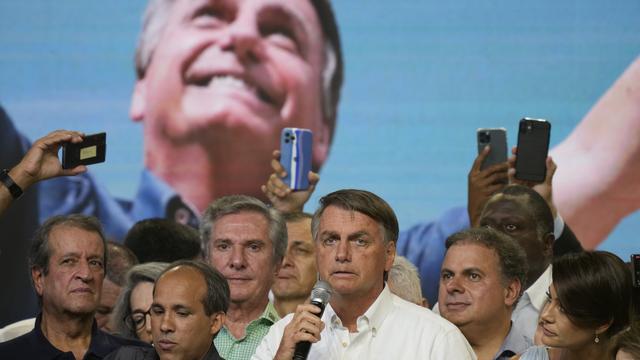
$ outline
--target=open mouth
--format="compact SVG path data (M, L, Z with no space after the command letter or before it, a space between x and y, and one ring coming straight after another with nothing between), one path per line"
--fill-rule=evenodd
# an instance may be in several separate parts
M206 88L213 88L230 89L246 91L251 93L263 102L273 105L278 105L274 98L266 91L260 87L253 84L240 76L238 76L231 74L212 74L214 73L204 74L194 73L186 76L185 82L189 85Z

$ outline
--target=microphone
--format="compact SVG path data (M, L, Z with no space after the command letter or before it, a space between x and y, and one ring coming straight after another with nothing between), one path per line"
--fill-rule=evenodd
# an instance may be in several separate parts
M325 308L329 301L332 291L331 287L326 281L318 280L311 292L310 303L320 308L320 312L317 316L321 318ZM301 341L296 344L294 353L293 360L306 360L310 349L311 343L307 341Z

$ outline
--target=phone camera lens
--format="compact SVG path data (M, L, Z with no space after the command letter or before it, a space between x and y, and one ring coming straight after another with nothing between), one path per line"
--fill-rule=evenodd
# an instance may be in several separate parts
M479 135L479 139L480 143L489 143L491 138L489 133L487 132L481 132Z
M295 140L295 136L293 135L291 135L291 139L294 140Z
M287 138L285 138L284 142L287 143L289 143L291 141Z

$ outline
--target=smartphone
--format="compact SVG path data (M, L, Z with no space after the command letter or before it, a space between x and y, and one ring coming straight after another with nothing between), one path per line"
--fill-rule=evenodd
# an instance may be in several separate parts
M632 254L631 257L632 274L633 286L637 288L640 288L640 254Z
M305 190L309 188L308 175L311 170L312 147L313 137L311 130L299 128L284 128L281 133L281 153L280 162L284 168L287 174L282 180L293 190Z
M63 169L70 169L80 165L89 165L104 162L106 158L106 132L94 134L84 136L82 142L76 143L67 142L62 145L62 165Z
M506 129L502 128L481 128L476 131L477 136L477 140L478 154L480 154L488 144L490 147L490 152L481 165L481 170L493 165L506 162L507 160L507 150Z
M546 174L546 160L548 152L550 136L551 125L548 121L541 119L523 118L519 124L517 151L515 169L515 177L521 180L530 181L539 183L544 181Z

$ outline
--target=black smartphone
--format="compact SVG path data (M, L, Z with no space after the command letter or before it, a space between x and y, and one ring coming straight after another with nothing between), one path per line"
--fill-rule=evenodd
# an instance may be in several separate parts
M631 257L632 274L633 286L637 288L640 288L640 254L632 254Z
M495 164L503 163L507 161L507 150L506 129L502 128L481 128L476 131L477 137L477 142L478 154L482 152L484 148L488 145L490 146L490 152L481 165L481 171L486 168Z
M89 165L104 162L106 158L106 133L103 132L84 136L82 142L76 143L67 142L62 145L62 165L63 169L70 169L80 165Z
M546 161L549 146L551 125L548 121L541 119L523 118L519 124L518 138L515 171L515 177L521 180L530 181L539 183L544 181L546 174Z

